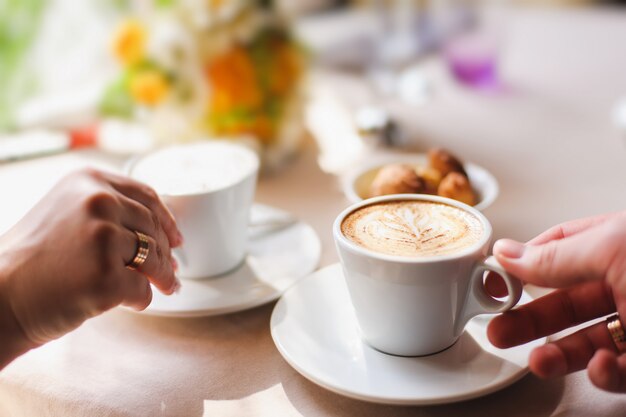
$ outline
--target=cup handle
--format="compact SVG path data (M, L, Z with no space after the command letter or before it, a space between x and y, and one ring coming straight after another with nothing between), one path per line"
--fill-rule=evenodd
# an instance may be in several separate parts
M455 334L460 335L469 320L478 315L488 313L492 314L504 312L515 306L521 297L523 290L523 286L520 280L507 273L497 260L493 256L489 256L475 265L472 274L466 299L455 328ZM508 293L507 299L503 301L497 300L486 292L483 280L483 275L485 271L491 271L496 273L502 277L506 285Z

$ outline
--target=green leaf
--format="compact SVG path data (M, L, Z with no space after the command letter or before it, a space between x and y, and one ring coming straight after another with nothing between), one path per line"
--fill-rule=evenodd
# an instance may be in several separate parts
M35 85L33 72L24 67L31 46L37 34L46 4L45 0L5 0L0 2L0 130L10 128L14 122L13 115L21 100L34 90Z
M156 6L160 8L169 8L173 6L175 2L174 0L156 0Z
M102 114L106 116L113 116L125 118L130 118L133 114L134 103L128 91L127 78L124 76L110 86L105 92L100 103L99 109Z

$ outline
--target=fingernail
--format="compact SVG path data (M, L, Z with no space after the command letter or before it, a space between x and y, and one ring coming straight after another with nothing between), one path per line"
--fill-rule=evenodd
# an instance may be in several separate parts
M182 245L184 243L184 239L182 234L181 232L177 230L178 244L178 245Z
M178 270L178 263L174 257L171 257L170 259L173 270L176 271Z
M507 258L516 259L522 257L524 252L525 248L524 244L513 240L507 239L501 239L496 242L493 249L494 254L502 256Z

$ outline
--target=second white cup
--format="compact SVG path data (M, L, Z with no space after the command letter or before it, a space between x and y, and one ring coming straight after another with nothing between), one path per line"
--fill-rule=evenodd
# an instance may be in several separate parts
M257 154L243 146L221 141L207 141L167 148L145 156L134 163L130 169L130 176L154 187L173 214L184 239L183 245L173 251L179 265L177 274L180 278L199 279L221 275L237 267L244 259L247 248L247 237L250 211L254 198L259 162Z

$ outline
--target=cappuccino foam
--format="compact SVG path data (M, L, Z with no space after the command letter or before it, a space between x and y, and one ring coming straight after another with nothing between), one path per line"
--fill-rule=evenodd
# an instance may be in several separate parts
M134 166L131 173L132 177L153 187L159 194L170 195L181 195L207 192L225 188L238 182L247 176L258 167L258 160L253 152L239 145L222 142L201 142L193 144L169 147L150 154L140 159Z
M376 203L358 209L346 216L341 225L342 234L357 244L367 249L384 254L408 257L428 257L454 254L478 243L483 235L484 229L479 219L471 213L453 206L441 203L422 201L405 200Z

